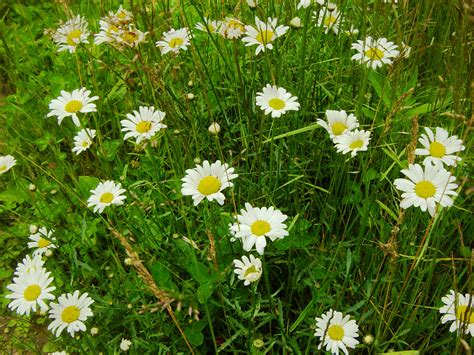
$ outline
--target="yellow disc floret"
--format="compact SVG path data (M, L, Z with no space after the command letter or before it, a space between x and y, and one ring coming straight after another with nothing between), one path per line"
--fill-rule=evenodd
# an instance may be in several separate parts
M64 309L61 315L62 322L71 323L75 321L79 318L80 314L80 311L78 307L74 306L69 306Z
M436 192L436 188L434 184L430 181L422 180L415 185L415 192L419 197L424 198L428 198L434 196Z
M271 228L270 224L266 221L260 220L256 220L251 226L251 232L256 236L262 236L270 232Z
M344 335L344 328L339 325L334 324L329 327L327 331L327 335L333 340L335 341L339 341L343 339Z
M213 194L219 191L221 186L221 184L220 180L213 176L207 176L200 180L197 188L200 193L206 196Z
M35 284L28 286L24 291L24 295L23 293L24 298L28 301L34 301L38 298L41 293L41 287Z

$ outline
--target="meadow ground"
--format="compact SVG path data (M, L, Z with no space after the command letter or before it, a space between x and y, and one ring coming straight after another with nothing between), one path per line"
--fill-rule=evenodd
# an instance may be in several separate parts
M472 182L472 50L474 13L468 0L405 1L359 0L336 1L234 0L26 1L5 0L1 5L2 99L0 109L0 279L1 283L0 340L6 352L35 353L231 353L379 353L428 354L471 353L474 346Z

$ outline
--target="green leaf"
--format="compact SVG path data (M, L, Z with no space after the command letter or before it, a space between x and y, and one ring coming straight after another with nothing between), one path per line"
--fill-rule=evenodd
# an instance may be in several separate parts
M170 273L166 267L161 263L157 262L151 266L151 271L153 278L157 283L159 286L163 286L169 279L170 277Z
M368 78L379 98L381 98L383 102L388 109L391 109L392 105L391 96L392 98L392 90L389 83L383 75L373 70L369 72Z
M207 300L211 295L213 293L214 287L213 283L209 282L203 282L205 283L201 283L198 289L197 294L198 301L203 304L203 302L204 304Z
M123 140L108 140L103 142L103 145L105 154L105 158L110 161L112 161L115 159L118 149L122 146L123 142Z
M188 271L195 280L200 283L204 283L208 281L212 281L215 279L214 274L211 269L210 269L203 264L198 262L190 262L188 265L187 269Z
M202 333L200 332L195 332L193 328L186 328L184 331L190 343L194 346L199 346L203 344L203 342L204 338Z

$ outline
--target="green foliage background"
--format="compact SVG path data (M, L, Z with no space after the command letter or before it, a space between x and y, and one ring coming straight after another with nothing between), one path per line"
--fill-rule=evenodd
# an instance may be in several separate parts
M318 343L314 335L314 318L331 308L350 314L360 325L359 352L418 350L428 353L462 352L461 339L439 323L441 299L451 289L472 293L472 171L471 140L472 16L464 1L401 1L397 6L377 1L346 1L337 3L348 23L360 29L358 38L325 33L311 21L312 9L296 11L295 1L262 0L255 11L241 1L126 1L123 6L134 13L137 28L149 32L147 44L121 52L105 45L83 45L76 54L60 53L44 31L79 13L88 20L91 32L99 32L99 18L118 8L118 1L5 2L1 6L2 103L0 115L0 153L15 155L19 164L0 178L0 277L4 296L16 265L27 252L29 224L54 228L59 247L45 265L53 274L58 292L86 291L95 301L87 327L99 327L98 336L83 332L76 340L65 334L59 339L44 331L48 323L47 316L19 317L7 310L8 300L2 297L0 315L3 342L11 349L46 352L67 349L70 353L117 352L121 337L131 339L133 353L188 353L183 337L131 266L124 265L125 252L107 227L113 226L128 238L160 287L173 295L176 318L197 354L218 351L233 353L315 353ZM390 256L385 245L398 218L400 196L393 183L407 163L407 152L414 116L421 127L442 127L464 139L463 161L453 171L460 188L454 206L433 219L416 208L407 209ZM169 28L192 27L204 17L220 20L231 14L252 25L255 17L276 17L285 25L298 14L305 27L291 30L277 42L274 50L255 56L255 48L196 31L190 49L175 56L161 54L154 44ZM245 255L239 243L231 243L227 225L247 201L258 207L275 206L288 216L290 236L267 246L264 258L264 275L258 284L247 288L233 274L232 260ZM46 118L49 102L63 90L70 91L84 86L100 97L97 113L89 114L87 127L99 131L93 148L77 157L71 150L75 127L67 117L59 127L55 118ZM228 162L240 174L232 191L226 189L226 205L204 202L196 207L180 191L185 170L195 166L194 159ZM328 109L344 109L355 114L364 128L373 132L369 150L352 159L336 153L325 131L314 123ZM397 59L393 66L372 71L351 60L350 44L369 35L412 46L409 59ZM141 105L154 106L166 113L167 130L156 139L156 145L139 148L124 140L119 121ZM255 96L268 82L283 87L297 97L302 109L275 119L263 115L255 103ZM126 204L98 216L84 205L99 180L119 180L127 191ZM223 127L219 136L211 136L206 129L214 120ZM217 270L212 263L209 234L216 240ZM200 312L200 321L187 314L189 306ZM374 344L362 344L363 336L373 334ZM265 345L258 350L252 343L261 338ZM195 242L197 249L183 240L184 236ZM464 338L473 347L473 338Z

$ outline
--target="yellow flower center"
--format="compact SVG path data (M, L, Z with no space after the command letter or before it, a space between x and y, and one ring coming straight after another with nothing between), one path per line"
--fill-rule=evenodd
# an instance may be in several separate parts
M6 165L2 165L1 167L0 165L0 172L2 172L6 170L7 168L7 166Z
M72 31L67 35L66 40L67 44L71 46L75 46L80 42L78 41L80 38L82 33L80 29L77 29Z
M87 148L89 146L89 142L87 141L83 141L82 143L82 147Z
M140 121L136 126L136 131L141 134L146 133L150 131L152 127L152 122L150 121Z
M41 238L38 241L38 246L39 248L43 248L48 247L51 243L50 241L44 238L39 237Z
M111 32L118 32L119 30L116 26L112 25L111 24L107 31L107 35L111 35ZM123 34L122 37L123 39Z
M243 278L245 278L252 274L257 272L256 266L255 265L251 265L245 272L243 276L245 277Z
M75 306L69 306L65 308L62 313L61 316L62 321L67 323L71 323L75 321L79 318L80 314L80 309Z
M100 200L101 203L111 203L114 198L114 194L113 194L110 192L106 192L101 195Z
M419 197L424 198L428 198L434 196L436 192L436 188L432 182L424 180L422 180L415 185L415 192Z
M124 19L126 17L126 13L123 11L119 11L121 12L117 13L117 17L121 18L119 19Z
M41 293L41 287L35 284L28 286L24 291L24 298L28 301L35 301Z
M66 104L64 110L70 113L74 113L82 109L83 105L81 101L75 100L71 100Z
M331 15L330 15L326 17L324 21L324 25L327 27L329 27L333 25L337 20L337 18Z
M338 136L342 134L347 128L347 127L348 126L341 122L334 122L331 127L333 135Z
M172 49L173 48L177 47L183 44L184 42L183 38L181 38L177 37L179 38L174 38L169 41L169 45Z
M198 191L202 194L206 196L213 194L219 191L221 184L220 180L213 176L207 176L202 179L201 180L198 185Z
M456 318L461 321L468 324L474 324L474 308L466 306L467 305L462 305L457 307L456 312Z
M328 328L327 334L331 339L335 341L339 341L343 339L344 335L344 328L339 325L334 325L336 324L332 325Z
M232 19L227 22L227 26L232 28L235 29L240 29L242 32L245 29L243 25L243 24L238 21L234 19Z
M130 44L134 43L138 37L138 33L137 35L136 33L127 31L122 34L121 33L121 38L126 42Z
M268 103L270 107L276 110L280 110L284 108L286 105L284 101L278 98L271 98Z
M349 146L349 148L353 150L356 149L362 148L364 142L360 139L353 141Z
M372 60L381 60L383 57L384 59L384 52L381 50L377 48L370 48L366 51L365 52L365 56Z
M437 158L442 158L446 154L446 150L444 145L436 141L435 141L430 144L430 148L429 151L431 156Z
M271 228L270 224L266 221L260 220L256 220L251 226L251 232L256 236L262 236L270 232Z
M274 32L270 30L262 30L257 34L256 39L259 43L266 45L267 43L271 42L274 36Z

